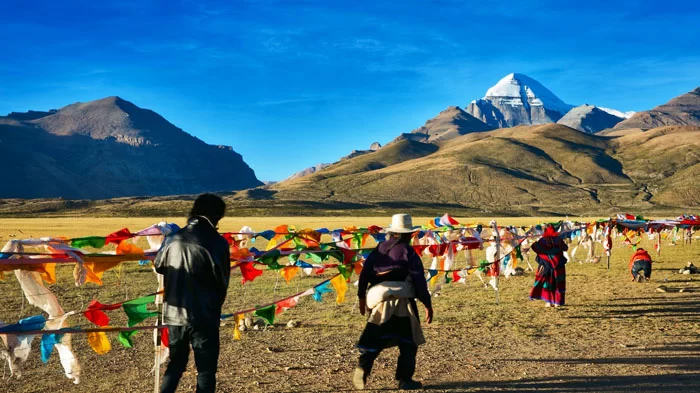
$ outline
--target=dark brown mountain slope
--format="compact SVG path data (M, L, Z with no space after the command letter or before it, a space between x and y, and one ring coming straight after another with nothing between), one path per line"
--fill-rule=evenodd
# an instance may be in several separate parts
M55 112L33 112L29 114L14 113L0 119L0 163L6 168L12 168L13 179L0 185L0 198L35 198L58 197L77 199L95 199L139 195L166 195L215 191L229 191L262 185L240 155L229 147L209 145L176 127L153 111L142 109L118 97L110 97L102 100L70 105Z
M674 98L667 103L656 107L650 110L636 113L629 118L615 125L614 129L618 129L639 128L644 130L659 127L677 125L681 125L700 126L700 86L692 91Z

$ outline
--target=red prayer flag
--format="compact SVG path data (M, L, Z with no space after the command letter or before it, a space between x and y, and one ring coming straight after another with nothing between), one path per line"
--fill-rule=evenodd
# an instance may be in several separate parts
M245 284L246 281L253 281L257 277L263 274L262 270L255 269L252 262L243 262L238 265L241 271L243 277L242 280L242 284Z
M342 262L346 263L350 263L354 257L357 253L356 251L351 250L340 247L339 246L339 250L343 253L344 257L343 261Z
M436 256L441 256L445 254L447 252L449 244L445 243L441 244L437 244L431 245L428 248L428 249L431 255Z
M234 239L232 234L230 233L225 233L221 236L228 242L229 245L234 245Z
M427 248L428 248L428 245L413 245L412 247L414 250L418 255L422 255L423 251Z
M161 336L161 345L165 347L169 347L169 333L168 328L160 328Z
M296 306L298 302L298 298L297 297L293 297L288 299L287 299L277 303L276 306L275 314L279 314L288 309Z
M127 229L129 228L123 228L118 231L113 233L106 236L105 240L105 244L109 244L112 243L117 244L121 242L123 240L128 239L134 237L134 235Z
M109 317L102 310L114 310L120 308L122 305L122 303L104 305L97 301L93 299L88 305L84 315L87 319L93 323L98 326L107 326L110 321Z

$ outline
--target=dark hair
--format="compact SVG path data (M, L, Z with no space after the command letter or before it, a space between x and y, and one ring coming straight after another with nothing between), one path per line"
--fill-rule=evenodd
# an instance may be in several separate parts
M212 221L212 224L216 225L225 214L226 206L222 198L216 195L207 193L198 196L195 201L193 206L189 214L190 218L197 216L203 216Z
M413 233L390 233L390 237L399 239L398 243L408 244L410 245L411 240L413 236Z

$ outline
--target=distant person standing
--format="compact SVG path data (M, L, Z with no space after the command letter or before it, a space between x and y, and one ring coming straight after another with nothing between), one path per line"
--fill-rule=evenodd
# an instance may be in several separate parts
M215 392L219 352L219 330L221 311L227 292L230 274L230 254L228 242L217 232L217 225L225 213L225 202L219 197L212 194L203 194L198 196L190 213L187 225L167 239L155 259L155 267L157 272L164 275L164 293L163 322L168 326L170 359L161 386L161 393L175 392L182 374L186 369L191 344L197 370L197 393Z
M421 328L415 298L425 304L427 324L432 323L433 311L421 258L410 245L412 234L420 228L412 226L412 217L407 214L397 214L392 217L391 227L386 229L389 239L379 244L368 256L360 274L358 288L359 310L362 315L369 311L368 321L357 345L360 352L359 362L353 376L353 383L356 389L364 389L368 377L371 372L375 360L383 349L395 346L399 346L399 356L395 376L399 389L413 390L422 388L422 384L412 379L416 366L416 357L418 346L426 342Z
M550 224L545 229L541 238L530 247L537 255L536 259L539 265L536 274L536 279L529 296L531 300L544 300L546 307L554 306L557 307L565 305L566 277L565 264L568 262L564 255L564 251L568 251L568 247L563 240Z
M638 248L636 252L632 256L630 259L629 266L630 272L632 276L632 281L642 282L644 281L648 281L650 278L652 270L652 260L650 256L647 251L642 248Z

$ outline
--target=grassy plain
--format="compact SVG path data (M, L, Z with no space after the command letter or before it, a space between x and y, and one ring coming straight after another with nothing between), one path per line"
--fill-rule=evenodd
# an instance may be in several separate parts
M428 343L419 349L416 376L430 391L503 391L507 392L574 391L615 392L700 391L700 303L698 279L676 273L689 260L700 266L700 244L670 246L664 240L661 255L655 258L651 283L631 283L626 262L633 251L616 241L609 271L604 264L582 264L575 260L567 266L567 307L547 310L542 303L527 300L533 274L501 280L500 302L496 305L494 291L485 288L476 277L470 276L465 284L449 284L434 299L435 321L424 328ZM335 305L335 294L325 294L322 304L303 297L298 306L278 316L274 329L244 332L242 341L233 341L231 324L223 326L218 392L328 392L351 391L350 375L358 355L353 346L365 323L356 310L354 286L350 286L344 304ZM73 335L73 346L82 366L82 384L74 386L64 377L56 352L47 365L41 364L37 340L21 379L1 380L0 390L11 392L143 392L153 390L153 355L151 335L142 331L136 336L134 349L124 349L111 334L112 351L100 357L90 349L84 336ZM137 297L156 290L155 277L150 267L127 262L122 267L105 273L103 287L90 284L74 287L71 266L58 267L58 283L50 286L66 310L83 310L92 298L109 304ZM138 230L165 218L80 218L0 219L0 241L26 237L106 235L123 227ZM224 313L239 310L287 296L310 287L333 274L298 276L289 284L269 270L253 282L241 286L239 273L234 270ZM235 231L245 224L258 231L282 224L295 224L300 228L387 225L387 217L277 217L255 218L235 217L222 220L220 231ZM0 319L9 322L40 313L37 308L28 305L13 274L0 281ZM397 349L388 349L379 358L367 388L392 390ZM550 221L546 218L502 218L498 223L520 225ZM191 364L181 383L181 391L194 391L195 367ZM126 326L123 311L110 312L114 326ZM461 222L489 222L485 219L456 218ZM284 327L289 320L299 321L299 327L290 329ZM72 323L80 325L88 323L83 317L73 317ZM465 266L465 256L459 255L457 267ZM651 241L644 239L641 246L652 250ZM183 218L167 219L183 225ZM428 218L415 218L416 223L424 223ZM668 292L656 291L663 284Z

